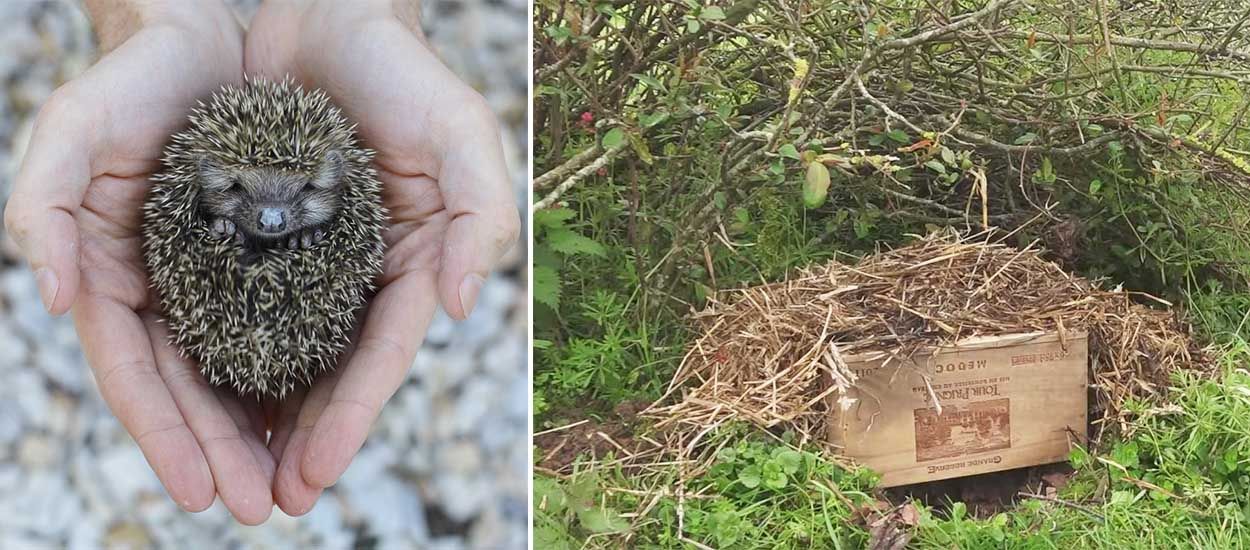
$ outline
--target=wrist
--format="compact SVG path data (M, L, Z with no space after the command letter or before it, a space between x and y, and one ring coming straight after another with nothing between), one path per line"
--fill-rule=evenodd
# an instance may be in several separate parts
M106 54L144 28L160 25L169 25L191 33L198 33L227 30L231 28L238 29L238 23L230 9L219 0L197 0L193 2L162 0L85 0L84 6L95 31L101 52ZM220 32L212 34L221 36Z
M358 24L379 19L397 20L415 33L421 34L420 18L421 0L354 0L350 1L334 0L266 0L260 10L274 9L301 20L311 19L325 21L331 21L337 24Z

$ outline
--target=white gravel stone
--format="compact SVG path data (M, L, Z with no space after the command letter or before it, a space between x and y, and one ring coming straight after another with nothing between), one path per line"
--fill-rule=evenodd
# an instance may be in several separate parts
M524 282L496 274L487 280L472 318L458 323L439 310L405 384L381 412L376 429L339 484L328 489L310 513L295 519L278 512L262 527L244 527L235 523L219 498L205 513L187 514L168 498L137 446L98 396L69 317L53 318L45 312L33 277L0 229L0 373L6 382L0 386L0 549L186 548L187 541L207 541L215 547L351 549L364 546L382 549L431 548L525 548L525 461L518 471L515 457L528 455ZM6 200L29 139L35 113L55 87L85 70L95 58L93 32L75 1L0 1L0 209ZM451 68L480 90L501 117L503 146L519 208L526 206L526 7L525 0L433 0L425 5L430 41ZM438 508L464 528L431 540L425 511ZM514 270L526 264L523 245L508 253L508 268ZM243 14L254 12L260 0L230 0ZM521 502L521 513L500 505Z
M476 432L484 417L499 409L498 405L502 396L499 385L493 380L483 377L475 377L467 382L457 402L454 420L455 429L457 434L465 434Z
M105 531L101 521L97 518L90 515L84 517L76 518L68 536L66 550L96 550L101 548Z
M445 473L464 476L471 475L482 467L481 453L478 446L468 441L459 441L449 444L444 444L438 451L438 461L437 465L439 473Z
M346 499L357 513L366 520L369 532L383 540L400 539L421 543L428 539L428 532L423 505L418 494L403 482L390 475L382 475L367 487L349 488L346 492Z
M430 345L439 346L445 345L449 343L456 329L456 324L441 307L437 309L435 314L426 333L425 342Z
M42 427L46 425L46 413L50 400L49 393L43 380L36 371L28 370L23 370L9 375L7 383L0 387L0 395L17 403L28 426Z
M11 327L6 319L0 318L0 372L23 366L30 352L29 346L23 338L19 336L15 329Z
M0 532L0 548L10 548L26 550L54 550L59 548L59 545L45 538L40 538L21 532Z
M82 513L82 501L72 490L64 475L46 470L28 470L28 475L13 493L0 504L0 524L8 529L22 530L47 538L59 537L68 530L75 519Z
M30 470L45 469L50 469L59 467L61 460L62 440L54 440L50 437L41 433L33 433L23 438L19 445L17 455L19 463Z
M31 341L37 341L53 331L53 318L44 310L33 275L26 269L15 269L7 272L0 276L0 287L10 301L12 308L7 317L13 321L24 336Z
M100 455L98 461L98 475L117 502L135 502L142 494L156 494L161 491L160 481L152 471L142 453L137 446L123 446L113 448Z
M311 511L300 519L304 527L313 537L312 546L329 550L346 549L351 547L355 536L346 528L343 518L343 510L336 495L327 495L321 499Z
M10 400L4 400L0 402L0 447L6 447L14 443L21 436L24 428L22 414L18 405Z
M503 334L494 344L485 349L480 360L486 373L497 379L508 380L519 376L526 376L526 368L528 348L526 336L521 333L512 332ZM526 384L526 393L528 396L528 384Z
M42 348L36 355L36 364L50 380L62 388L75 393L79 393L86 389L86 379L88 368L80 352L74 349L56 348Z
M433 481L433 485L439 493L441 508L452 521L463 522L473 519L490 499L493 491L490 482L483 476L466 477L466 476L438 472Z

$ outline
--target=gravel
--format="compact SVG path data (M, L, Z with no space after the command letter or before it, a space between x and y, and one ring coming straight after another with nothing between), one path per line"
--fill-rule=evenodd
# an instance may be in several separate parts
M310 513L294 519L277 511L263 527L243 527L234 522L220 502L198 515L181 512L167 496L136 446L102 402L83 359L71 320L45 315L34 281L0 233L0 326L0 504L0 549L185 547L189 541L213 541L217 547L300 548L525 548L527 527L528 432L527 317L524 246L509 253L500 272L488 278L472 318L458 324L439 311L405 383L384 410L364 448L338 484L326 492ZM525 209L527 137L526 118L527 4L525 0L428 0L424 6L427 37L450 67L484 94L499 116L518 208ZM0 207L7 197L37 109L55 88L88 67L96 54L88 22L75 2L0 1ZM233 1L244 20L256 9L257 0Z

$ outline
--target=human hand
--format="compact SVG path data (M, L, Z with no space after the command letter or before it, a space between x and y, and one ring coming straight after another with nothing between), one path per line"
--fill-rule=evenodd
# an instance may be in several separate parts
M8 232L17 242L34 271L46 309L57 316L71 310L82 345L103 398L136 441L173 500L191 512L210 507L217 493L240 523L262 523L272 511L271 483L276 463L265 447L263 414L259 405L210 388L194 366L177 355L157 321L159 304L150 290L140 247L141 205L167 139L185 122L189 108L227 82L242 81L242 31L228 8L214 0L188 3L134 2L127 0L88 0L87 5L106 55L82 75L58 89L40 111L4 217Z
M361 447L382 406L401 385L439 302L452 318L463 319L471 311L485 277L519 233L519 216L509 188L496 119L481 96L461 81L434 56L419 29L415 0L365 0L354 2L313 0L265 4L251 21L244 56L244 70L278 80L288 75L307 87L323 88L356 124L365 145L377 150L376 162L392 224L385 236L387 248L379 290L368 310L355 345L342 360L339 369L281 403L274 415L269 449L279 464L274 480L274 499L287 514L298 515L309 511L323 489L335 483Z

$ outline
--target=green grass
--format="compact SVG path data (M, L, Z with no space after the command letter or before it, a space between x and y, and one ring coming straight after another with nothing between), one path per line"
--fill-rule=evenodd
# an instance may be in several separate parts
M1139 416L1130 437L1099 457L1076 449L1071 458L1078 472L1056 498L1071 504L1027 499L1008 512L985 519L970 518L963 503L956 502L943 514L921 505L912 548L998 548L1041 549L1102 548L1250 548L1250 373L1241 368L1250 357L1250 345L1238 338L1222 350L1222 376L1212 380L1183 375L1177 377L1174 405L1156 410L1137 405ZM562 483L543 476L538 479L536 535L545 548L617 547L628 533L631 548L682 548L682 537L718 548L863 548L869 533L855 521L855 511L873 504L875 475L867 471L847 471L813 453L761 438L742 427L715 434L709 444L727 443L708 472L688 482L687 493L707 496L679 501L675 496L662 496L643 518L622 517L646 504L649 497L627 492L674 486L671 479L632 476L620 471L589 467ZM677 529L677 506L684 507L683 531Z
M982 201L969 192L977 174L988 174L988 214L1020 247L1038 240L1078 275L1166 298L1199 327L1200 338L1220 344L1220 375L1209 381L1179 374L1169 407L1128 404L1137 415L1130 430L1096 455L1078 451L1071 457L1077 473L1054 501L1028 500L992 518L971 518L961 503L920 509L912 546L922 548L1250 548L1250 373L1242 369L1250 352L1250 212L1223 182L1248 179L1226 166L1199 159L1191 149L1123 133L1086 157L1004 154L905 128L861 100L850 116L814 108L860 58L861 42L913 35L943 3L900 0L861 11L855 3L808 1L822 11L799 22L807 34L793 34L784 1L613 2L539 2L536 34L549 61L569 55L570 64L535 83L536 171L542 173L597 145L627 144L624 155L577 180L553 206L534 213L535 424L541 430L589 418L610 421L617 403L660 397L693 337L685 318L716 291L781 279L795 268L832 259L849 260L941 227L974 228L960 213L976 218ZM686 499L675 495L677 467L646 473L580 462L571 476L536 478L536 548L556 548L862 548L870 536L857 517L877 500L873 473L846 470L808 449L795 449L744 425L708 434L707 449L723 448L713 468L686 483ZM945 98L944 114L964 113L960 127L1018 145L1104 136L1123 118L1137 127L1210 142L1228 132L1223 154L1250 149L1250 133L1240 115L1246 90L1225 79L1193 79L1130 71L1096 85L1056 77L1115 65L1098 45L1001 40L1004 56L947 43L889 56L865 81L887 103L928 90L948 77L911 82L894 61L946 63L953 70L986 70L984 83L1050 81L1049 89L1021 86L1023 103L975 98L966 86L948 94L969 99L967 111ZM1095 4L1041 2L996 24L1022 31L1101 34ZM1183 52L1115 48L1119 64L1219 67L1214 60ZM805 207L808 165L818 155L840 156L854 170L835 169L823 205ZM709 8L750 4L756 10L738 26L761 40L691 34L732 16ZM1153 35L1159 10L1116 10L1115 33ZM786 90L799 79L797 59L814 59L807 95L785 122ZM1070 251L1053 244L1051 231L1069 222L1080 230ZM644 53L671 52L671 57L630 64L636 44L651 44ZM743 133L784 130L767 143L736 138ZM1067 101L1038 111L1031 101L1074 93ZM933 138L942 145L927 153L922 141ZM604 25L584 28L598 13ZM945 128L922 120L925 131Z

